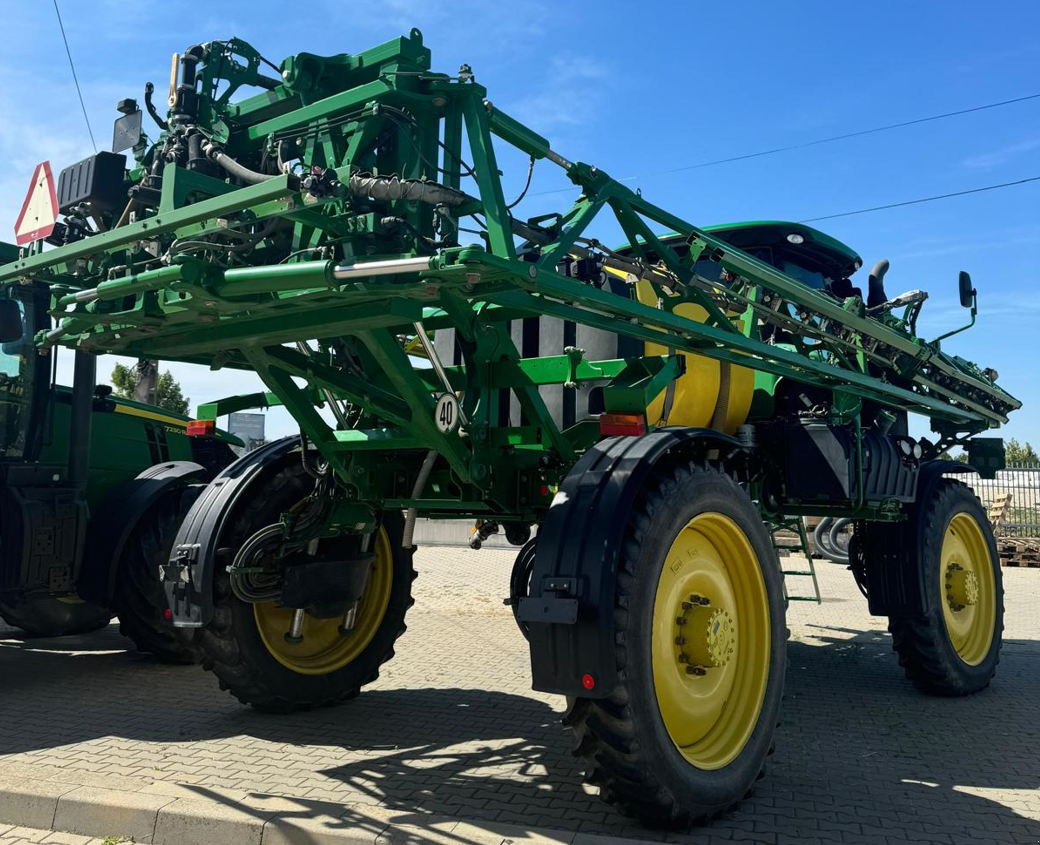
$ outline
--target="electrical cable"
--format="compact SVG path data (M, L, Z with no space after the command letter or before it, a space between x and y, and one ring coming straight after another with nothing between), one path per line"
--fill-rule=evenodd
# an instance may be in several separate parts
M525 186L519 195L513 202L506 206L507 211L511 210L523 200L527 193L531 185L535 160L533 154L530 158Z
M803 219L797 222L804 223L821 221L857 215L877 211L902 207L984 192L1040 181L1040 176L1035 176L1014 181L927 197L887 204L866 208Z
M1040 98L1040 93L1029 95L940 114L817 139L802 143L766 149L736 156L702 162L659 171L653 171L633 176L618 178L619 183L709 167L798 150L820 145L883 132L1015 104ZM565 192L573 189L573 185L568 187L538 192L534 196Z
M85 105L68 42L57 0L53 0L53 3L71 70L75 86L79 99L84 118L92 144L95 153L97 153L97 148Z

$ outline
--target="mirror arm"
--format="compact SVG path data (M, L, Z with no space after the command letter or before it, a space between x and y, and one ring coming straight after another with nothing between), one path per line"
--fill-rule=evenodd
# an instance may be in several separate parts
M976 321L977 311L977 296L973 290L972 296L971 315L970 323L966 325L946 333L936 338L930 342L930 346L937 344L942 340L950 337L973 327Z

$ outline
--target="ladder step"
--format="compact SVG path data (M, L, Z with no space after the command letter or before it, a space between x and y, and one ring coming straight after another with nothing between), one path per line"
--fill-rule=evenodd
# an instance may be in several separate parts
M770 529L771 542L775 551L800 553L804 555L808 566L807 570L784 570L781 565L780 570L785 580L789 577L811 577L814 596L790 596L784 585L784 595L791 601L799 601L823 603L815 570L814 555L810 552L808 538L803 521L798 519L784 521L779 524L774 523ZM785 536L777 537L780 532L784 532Z

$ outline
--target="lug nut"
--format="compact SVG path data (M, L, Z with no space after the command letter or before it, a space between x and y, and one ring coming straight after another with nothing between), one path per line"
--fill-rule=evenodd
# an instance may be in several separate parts
M706 676L706 669L700 666L687 666L685 671L689 674L696 676Z

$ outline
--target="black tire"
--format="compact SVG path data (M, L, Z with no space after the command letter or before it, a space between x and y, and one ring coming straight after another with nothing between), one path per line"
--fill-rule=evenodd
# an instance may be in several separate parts
M356 697L362 687L377 680L380 666L394 657L394 644L404 631L406 610L412 605L411 584L415 576L412 564L414 548L402 549L403 519L399 513L386 513L381 521L392 552L392 575L388 602L376 633L361 653L345 666L325 674L302 674L278 662L265 644L258 627L253 605L234 596L225 567L218 567L214 588L214 618L202 632L203 667L217 675L221 687L243 702L265 712L284 713L330 705ZM220 544L237 550L257 530L272 523L312 491L314 483L300 465L298 454L267 477L232 520L227 540L222 539Z
M944 696L965 696L988 687L996 671L1002 643L1004 606L1001 570L992 528L985 510L973 492L961 482L946 478L938 482L930 502L923 503L905 527L904 548L920 550L920 559L908 561L922 568L929 612L923 615L908 617L890 617L889 629L893 637L893 648L907 677L919 689L929 694ZM973 665L962 659L950 637L943 613L943 564L941 552L947 529L958 514L967 514L976 522L984 538L993 578L995 610L992 640L983 658Z
M112 606L120 622L120 633L132 640L138 650L152 655L160 662L174 664L192 664L202 659L196 629L176 629L167 617L168 601L159 575L160 567L167 562L180 522L204 487L199 483L175 488L162 496L139 521L128 540L119 563Z
M681 828L704 822L732 808L749 795L755 781L763 775L778 724L786 665L786 638L785 607L778 561L760 514L743 489L729 477L713 467L685 465L656 475L632 509L620 559L614 610L617 629L618 684L605 699L574 699L565 720L576 736L575 754L583 760L589 781L600 788L603 797L622 811L654 827ZM767 679L757 720L749 739L732 762L714 770L697 767L682 754L668 733L658 702L652 666L651 626L659 577L674 539L694 516L715 511L729 517L746 536L757 559L767 594L770 638Z
M77 600L65 600L51 596L39 596L30 598L14 606L0 603L0 615L6 623L21 630L29 637L57 637L89 633L105 627L110 623L113 614L111 610L94 604Z

